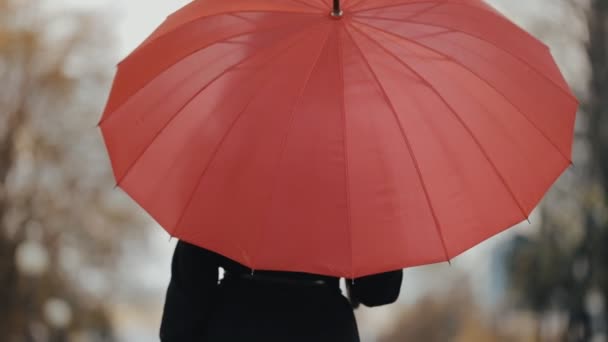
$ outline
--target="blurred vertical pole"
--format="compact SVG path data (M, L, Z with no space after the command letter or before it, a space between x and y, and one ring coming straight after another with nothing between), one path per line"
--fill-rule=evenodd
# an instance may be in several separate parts
M23 110L25 106L25 94L27 94L24 80L23 92L18 95L24 97L19 100L14 111L9 110L3 114L8 116L2 122L7 125L5 131L0 133L0 292L0 318L0 336L10 336L14 328L20 324L14 320L17 318L12 314L17 298L18 274L15 262L15 254L17 246L17 238L6 236L8 229L4 225L8 210L7 183L9 173L14 166L16 159L16 146L17 136L25 122L26 116Z
M21 125L21 121L23 121L23 116L18 113L4 113L9 116L6 119L7 124L5 134L0 136L0 217L3 217L6 207L6 182L9 172L14 160L15 148L14 144L15 140L14 137L15 133Z
M608 190L608 78L608 0L592 0L591 8L589 9L588 16L589 43L587 47L587 53L589 58L591 69L589 114L590 116L589 135L594 157L592 159L598 164L594 166L594 176L597 176L601 181L604 189Z
M589 119L588 136L592 156L590 160L590 175L598 185L600 196L599 203L592 202L587 204L585 210L586 223L585 228L586 235L579 252L588 258L590 271L583 284L584 289L580 293L579 305L571 313L570 339L579 332L578 338L585 341L593 339L596 334L601 333L606 334L605 330L608 325L608 320L606 315L598 317L588 311L585 304L585 299L591 289L598 287L603 294L604 298L608 297L608 280L607 257L604 251L608 242L608 225L597 218L597 210L608 211L608 63L608 0L591 0L587 15L587 24L589 36L588 43L586 50L590 66L589 95L586 111ZM598 331L598 319L603 320L603 331Z

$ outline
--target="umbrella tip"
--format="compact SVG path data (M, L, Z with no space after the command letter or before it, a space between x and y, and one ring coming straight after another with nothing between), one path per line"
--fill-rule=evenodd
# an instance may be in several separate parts
M343 16L343 12L341 8L340 1L341 0L334 0L333 4L333 8L331 13L330 13L332 17L338 19L342 17Z
M332 11L330 14L332 18L337 19L341 19L339 18L343 17L344 12L341 10L337 12L336 11Z
M115 183L114 187L113 188L114 190L118 188L120 184L119 183Z

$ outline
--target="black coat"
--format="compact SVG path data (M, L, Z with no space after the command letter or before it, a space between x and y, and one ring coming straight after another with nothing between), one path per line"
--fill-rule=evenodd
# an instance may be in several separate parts
M360 341L352 307L347 298L342 295L337 278L302 273L257 271L251 277L251 270L240 264L205 249L180 241L175 250L172 263L172 277L168 288L160 332L161 342L200 342L264 341L349 342ZM402 270L355 279L351 289L351 299L367 306L377 306L394 302L398 297L402 279ZM221 266L227 274L219 281L218 270Z

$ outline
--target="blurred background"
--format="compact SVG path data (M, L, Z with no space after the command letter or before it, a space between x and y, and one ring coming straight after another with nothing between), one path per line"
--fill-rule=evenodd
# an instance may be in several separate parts
M0 0L0 341L12 342L23 341L156 341L174 241L119 189L114 189L114 182L100 132L96 129L117 63L141 42L169 13L185 4L186 0ZM531 223L525 222L453 259L453 263L406 269L401 298L397 304L381 308L356 310L364 342L421 341L608 341L608 318L606 311L608 280L608 0L492 0L492 4L511 19L548 44L581 103L576 129L574 167L565 172L531 217Z

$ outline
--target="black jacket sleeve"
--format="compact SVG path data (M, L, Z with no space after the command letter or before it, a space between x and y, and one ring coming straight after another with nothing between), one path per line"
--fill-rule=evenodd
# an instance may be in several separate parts
M358 278L351 280L347 279L347 285L349 289L349 296L355 307L360 303L366 306L371 307L384 305L392 303L396 301L399 295L403 277L403 270L397 270Z
M160 338L162 342L187 341L192 341L203 334L216 296L218 280L219 264L218 256L211 252L179 240L173 255L171 270L171 278L166 296L160 331Z

